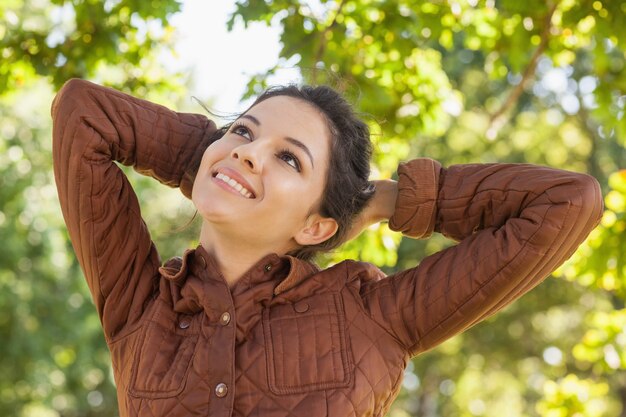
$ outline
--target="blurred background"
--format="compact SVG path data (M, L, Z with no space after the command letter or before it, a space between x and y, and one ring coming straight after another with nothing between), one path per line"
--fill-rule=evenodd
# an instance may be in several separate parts
M57 200L51 164L51 122L48 109L55 92L70 77L86 78L186 112L206 113L200 102L219 114L242 110L252 97L271 84L290 82L328 83L346 94L371 125L375 145L374 170L376 177L393 177L398 161L418 156L433 157L445 165L473 162L530 162L590 173L602 183L606 207L602 222L573 257L542 285L494 317L415 359L408 367L401 394L390 413L392 417L509 416L583 417L626 416L626 129L626 1L616 0L302 0L181 1L174 0L2 0L0 7L0 415L26 417L115 416L118 410L108 354L96 315L66 233ZM128 171L144 206L143 213L164 260L197 244L198 222L183 228L193 217L192 205L177 192ZM424 257L452 243L439 236L423 241L402 239L381 224L318 262L324 265L349 257L370 261L390 272L417 264Z

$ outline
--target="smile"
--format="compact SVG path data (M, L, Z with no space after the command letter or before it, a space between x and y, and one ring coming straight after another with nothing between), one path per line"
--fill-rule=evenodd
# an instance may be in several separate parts
M224 183L228 185L234 190L246 198L253 198L253 193L246 188L237 181L222 173L218 172L215 176L215 178L220 180Z

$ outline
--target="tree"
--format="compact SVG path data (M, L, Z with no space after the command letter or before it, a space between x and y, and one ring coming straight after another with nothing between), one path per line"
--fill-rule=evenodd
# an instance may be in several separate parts
M394 415L542 415L575 416L626 415L626 346L624 245L625 173L626 122L624 118L626 17L626 1L454 0L427 2L395 0L350 0L310 2L287 0L256 2L239 0L230 21L231 26L259 21L283 27L281 61L266 74L258 74L249 83L249 94L255 94L266 86L271 75L296 62L306 82L329 82L353 97L362 112L374 115L371 126L376 132L375 166L382 176L392 175L399 160L426 154L446 164L495 161L530 162L589 172L600 180L607 195L607 211L602 224L571 260L546 283L492 319L415 360L410 368L403 393ZM424 242L402 240L396 250L397 238L381 228L345 246L338 257L348 254L388 265L390 270L412 266L424 256L450 244L436 237Z
M382 177L392 176L399 160L425 154L444 163L507 161L539 163L593 173L605 188L607 209L601 225L567 264L541 286L493 318L409 363L402 394L391 414L395 416L532 415L569 416L626 415L626 335L624 250L625 246L626 166L624 104L625 76L626 2L619 0L527 0L440 0L426 3L404 0L239 1L229 25L272 22L283 27L281 62L267 73L251 78L248 95L257 94L283 66L298 66L306 82L328 82L346 93L371 122L375 144L375 171ZM116 414L115 391L101 328L63 226L51 174L49 105L55 89L70 77L88 78L180 109L185 78L163 73L156 58L162 48L170 48L173 31L167 19L179 9L178 0L157 0L147 3L134 0L5 0L0 5L0 161L0 228L4 246L0 254L0 338L0 382L0 414L22 416L106 416ZM425 241L402 240L383 225L371 230L320 262L333 262L346 256L367 259L392 271L414 265L425 256L451 243L437 236ZM192 244L196 234L193 228L178 230L180 216L192 217L189 207L152 181L130 174L142 201L152 202L142 211L164 257L173 256Z
M132 0L110 1L47 1L7 0L0 3L0 152L0 226L2 241L0 256L0 371L0 416L115 416L117 408L108 352L97 316L67 237L56 195L51 162L50 104L55 90L71 77L88 78L172 105L183 92L183 78L163 73L156 58L161 49L170 47L171 28L167 25L167 17L178 10L179 4L173 0L158 0L148 3ZM188 235L170 239L182 246L188 245ZM138 181L137 188L142 193L150 193L144 182Z

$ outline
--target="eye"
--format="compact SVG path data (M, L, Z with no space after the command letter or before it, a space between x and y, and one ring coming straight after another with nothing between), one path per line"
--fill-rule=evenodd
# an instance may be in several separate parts
M287 164L294 168L297 172L301 172L301 165L299 159L290 151L286 149L279 151L276 156Z
M250 141L253 139L252 133L248 127L241 123L237 122L238 123L234 123L230 130L233 133L246 139Z

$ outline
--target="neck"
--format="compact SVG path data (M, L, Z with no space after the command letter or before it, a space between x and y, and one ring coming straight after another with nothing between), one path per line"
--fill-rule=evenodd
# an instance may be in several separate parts
M261 259L270 253L286 253L286 251L268 249L268 244L263 248L250 244L249 239L239 236L232 236L216 229L205 221L202 226L199 240L201 245L207 252L213 256L217 263L221 273L230 287L247 271Z

